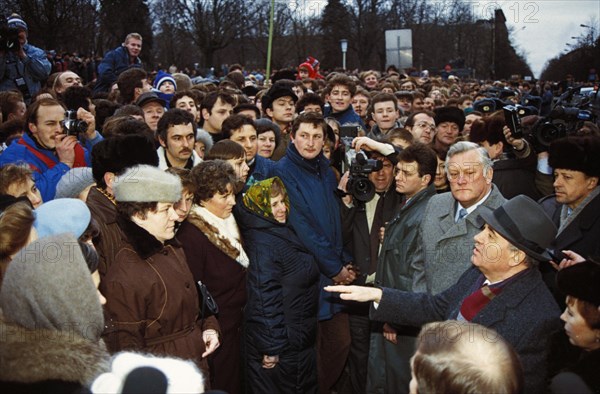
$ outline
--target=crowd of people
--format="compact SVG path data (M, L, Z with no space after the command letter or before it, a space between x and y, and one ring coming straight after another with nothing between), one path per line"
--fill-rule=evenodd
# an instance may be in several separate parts
M86 76L71 69L54 72L45 52L27 42L27 23L14 13L7 25L19 32L17 49L0 52L0 385L7 392L188 392L273 393L600 392L600 243L600 128L592 121L578 121L562 135L544 139L535 133L567 86L520 81L479 81L406 74L397 70L323 73L312 56L295 69L279 70L265 80L235 64L223 78L197 80L175 70L146 71L139 57L144 38L132 32ZM512 127L503 107L515 107L522 126Z

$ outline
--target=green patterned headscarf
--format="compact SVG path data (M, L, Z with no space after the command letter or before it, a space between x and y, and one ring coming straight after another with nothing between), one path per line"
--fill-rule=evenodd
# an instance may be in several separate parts
M288 211L288 216L290 206L288 197L283 182L278 177L275 177L254 183L247 191L243 197L243 202L244 206L261 217L268 218L276 221L271 210L271 191L274 183L278 184L285 195L284 202Z

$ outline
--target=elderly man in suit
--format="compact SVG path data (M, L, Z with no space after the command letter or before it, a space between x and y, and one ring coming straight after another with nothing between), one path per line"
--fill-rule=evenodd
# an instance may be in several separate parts
M360 301L374 301L370 316L374 320L410 325L418 327L426 323L450 319L477 323L496 330L517 352L523 367L525 379L525 393L545 392L550 337L553 333L560 329L560 311L550 292L544 284L536 266L539 261L546 261L550 258L546 251L556 235L556 227L538 204L527 196L519 195L495 210L485 207L480 210L480 215L485 225L483 230L474 237L475 245L472 251L472 267L465 272L453 286L438 295L415 293L386 288L372 288L357 286L329 286L324 290L341 293L341 299Z
M419 236L421 240L421 247L415 251L416 257L414 263L413 290L437 294L454 284L461 275L469 266L469 260L473 246L473 237L482 230L483 224L477 218L482 208L487 207L495 209L506 201L492 181L493 172L492 163L486 150L471 142L458 142L449 149L446 160L446 171L452 191L431 197L425 210Z

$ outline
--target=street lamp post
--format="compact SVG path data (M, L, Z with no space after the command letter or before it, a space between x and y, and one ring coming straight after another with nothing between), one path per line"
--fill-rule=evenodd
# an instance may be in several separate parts
M594 40L595 32L595 28L596 27L583 24L580 24L580 28L581 27L585 28L590 29L591 41L591 46L593 46L595 42Z
M342 39L341 38L340 43L342 54L342 67L345 71L346 69L346 55L348 47L348 40L346 39Z

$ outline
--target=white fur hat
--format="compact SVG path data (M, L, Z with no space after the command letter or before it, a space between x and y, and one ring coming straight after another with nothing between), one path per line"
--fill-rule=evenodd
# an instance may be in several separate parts
M113 188L115 199L120 202L176 202L181 198L182 188L181 180L178 176L164 172L156 167L147 165L138 165L130 168L121 175L116 178Z
M91 390L94 393L121 393L125 382L129 374L137 368L144 367L152 367L157 369L163 373L167 380L167 393L204 393L204 378L201 372L193 362L169 357L160 357L129 352L118 353L113 359L111 371L98 376L92 385Z

